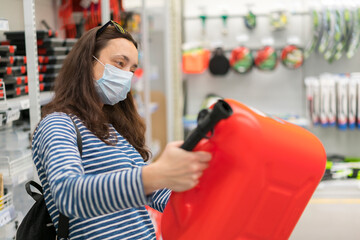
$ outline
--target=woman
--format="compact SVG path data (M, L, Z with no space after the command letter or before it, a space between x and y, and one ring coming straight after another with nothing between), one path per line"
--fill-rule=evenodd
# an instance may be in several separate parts
M168 143L164 151L155 163L145 165L151 154L146 147L144 137L145 127L135 108L130 89L131 78L138 64L137 44L131 36L115 22L110 21L102 27L90 30L81 37L68 55L56 80L54 99L43 108L43 117L34 133L32 144L34 161L44 190L46 204L56 229L58 229L59 211L69 218L69 239L155 239L154 227L144 206L148 205L163 212L171 191L185 191L195 186L211 157L209 153L201 152L188 152L179 148L181 142ZM72 119L80 131L83 148L81 157L77 145L76 130Z

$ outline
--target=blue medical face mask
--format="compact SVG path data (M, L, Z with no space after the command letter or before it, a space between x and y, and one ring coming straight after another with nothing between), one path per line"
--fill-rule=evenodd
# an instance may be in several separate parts
M131 80L133 76L132 72L125 71L118 68L110 64L104 64L94 56L93 56L99 63L103 65L105 69L103 75L99 80L95 81L95 88L100 98L104 104L113 105L125 99L126 99L127 95L130 90L131 86Z

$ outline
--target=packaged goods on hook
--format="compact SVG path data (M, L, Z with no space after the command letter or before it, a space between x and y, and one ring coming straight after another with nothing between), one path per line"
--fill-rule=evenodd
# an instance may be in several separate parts
M276 31L283 30L287 27L288 23L289 10L288 6L281 2L274 2L269 10L268 16L270 25L273 31Z
M244 46L240 46L232 50L230 60L230 64L233 69L237 72L240 73L245 73L249 72L252 68L253 64L253 56L250 49Z
M360 73L342 74L333 74L325 73L317 77L307 77L305 80L307 105L306 103L308 116L313 125L320 125L323 127L336 126L341 130L347 130L345 129L354 130L356 127L360 128L360 91Z
M281 54L281 60L284 66L290 69L296 69L302 66L304 61L304 53L303 49L299 47L300 45L300 39L296 36L291 36L293 37L289 37L287 41L289 45L286 46L282 49Z
M312 19L312 36L307 45L305 51L305 58L308 58L312 52L316 51L324 56L324 59L331 63L340 59L344 54L348 58L352 58L359 48L360 34L360 2L353 2L339 3L334 1L330 1L321 5L318 4L311 8L310 12Z
M256 16L250 9L247 14L244 17L244 23L247 29L251 30L255 29L257 21L256 18Z
M346 53L347 58L352 58L358 49L360 44L360 1L356 7L356 5L352 8L351 12L352 18L352 31L350 32L349 41L347 46Z
M245 34L241 35L240 35L236 38L239 45L239 46L235 48L231 51L230 60L230 64L233 70L234 70L239 73L245 73L249 72L252 68L254 59L253 60L253 55L251 50L247 47L246 48L245 43L249 41L249 36Z
M209 70L213 75L218 76L222 76L227 74L230 68L230 64L228 59L225 55L223 48L219 47L215 49L215 50L213 53L209 63Z
M305 48L304 55L305 59L309 57L318 46L319 45L319 41L321 38L323 29L322 26L322 21L321 12L317 9L313 9L315 10L311 10L312 24L312 36L313 34L312 38L307 44Z
M189 74L200 74L204 72L208 67L210 59L210 51L202 47L201 47L199 43L187 43L189 44L184 44L183 48L182 61L182 68L184 73Z
M338 179L360 179L360 157L356 156L347 156L340 154L329 154L331 155L327 155L327 159L326 170L324 175L322 179L322 181Z
M261 70L265 70L270 71L275 69L277 65L278 61L276 50L273 46L274 44L274 39L270 37L266 38L263 38L262 41L263 48L262 48L255 53L254 58L254 63L257 68Z

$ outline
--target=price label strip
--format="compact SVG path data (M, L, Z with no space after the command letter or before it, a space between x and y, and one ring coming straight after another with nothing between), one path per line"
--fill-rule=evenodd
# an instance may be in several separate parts
M29 109L30 105L29 99L27 99L20 101L21 110L22 109Z
M3 226L11 221L12 219L10 212L8 209L4 209L6 210L0 212L0 227Z
M8 123L18 120L20 117L20 110L16 109L14 110L10 110L6 112L6 122Z

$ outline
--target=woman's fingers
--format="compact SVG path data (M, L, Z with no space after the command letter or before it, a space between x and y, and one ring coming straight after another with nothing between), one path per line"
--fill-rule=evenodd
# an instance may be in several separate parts
M180 140L178 141L176 141L168 143L169 146L172 146L180 148L181 146L184 142L185 141Z
M158 160L154 163L156 168L160 170L159 176L162 176L163 180L162 182L165 188L169 188L175 191L185 191L190 189L197 185L199 181L199 179L202 175L204 170L209 166L209 162L211 159L211 154L207 152L203 151L198 151L194 152L190 151L186 151L180 148L184 141L177 141L175 142L168 143L164 151Z
M210 161L212 156L211 155L210 153L203 151L198 151L193 153L196 154L197 158L198 161L203 162L208 162Z

